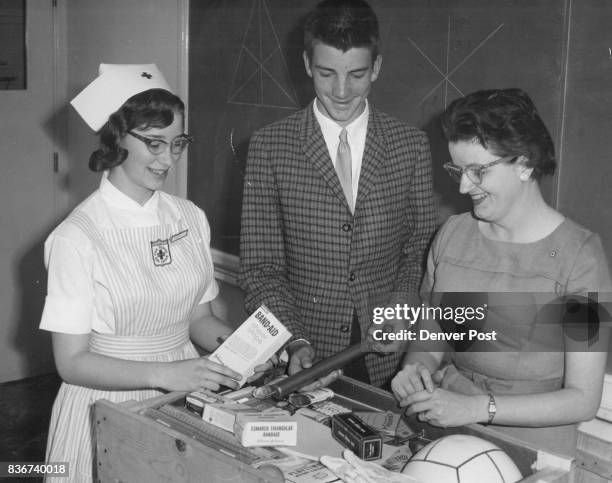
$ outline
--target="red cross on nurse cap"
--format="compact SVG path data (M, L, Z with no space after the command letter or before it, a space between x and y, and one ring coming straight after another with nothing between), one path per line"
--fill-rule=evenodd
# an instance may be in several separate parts
M134 95L153 88L160 88L173 92L163 75L155 64L100 64L99 71L99 76L95 79L72 100L71 104L83 119L94 131L98 131L106 122L111 114L118 110L124 102Z

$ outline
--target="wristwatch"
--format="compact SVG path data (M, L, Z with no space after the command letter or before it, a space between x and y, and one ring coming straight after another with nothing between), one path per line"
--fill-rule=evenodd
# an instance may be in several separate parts
M486 424L491 424L496 414L497 410L496 402L494 396L490 393L489 392L488 412L489 416L488 421Z

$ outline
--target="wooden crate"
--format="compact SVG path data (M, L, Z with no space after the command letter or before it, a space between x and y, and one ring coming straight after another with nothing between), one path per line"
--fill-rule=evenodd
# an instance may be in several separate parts
M185 393L172 393L139 403L133 402L117 404L102 400L95 403L95 429L97 441L97 459L98 479L102 482L172 482L176 481L237 482L280 482L284 480L278 474L256 469L194 439L141 414L149 408L155 408L184 399ZM408 423L417 431L423 430L427 439L435 439L444 435L460 433L478 436L491 441L506 451L515 462L525 477L522 483L571 483L570 472L552 468L544 468L534 473L532 469L538 457L538 451L482 425L473 425L445 430L427 425L411 418ZM389 393L343 376L331 386L341 404L357 410L377 409L399 411L394 397Z
M276 478L268 473L253 468L213 448L207 446L177 431L167 427L139 413L148 408L155 408L184 398L185 393L172 393L139 403L126 403L116 404L103 400L95 402L95 429L96 437L98 482L179 482L190 481L251 483L260 482L282 482L283 478Z
M612 423L598 419L583 423L579 426L578 431L576 459L576 483L607 483L612 482Z

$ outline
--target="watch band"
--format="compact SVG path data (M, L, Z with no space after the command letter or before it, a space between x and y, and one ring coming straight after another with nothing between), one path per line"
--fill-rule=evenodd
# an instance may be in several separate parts
M497 410L496 402L494 396L490 393L489 392L488 412L489 416L487 424L491 424L496 414Z

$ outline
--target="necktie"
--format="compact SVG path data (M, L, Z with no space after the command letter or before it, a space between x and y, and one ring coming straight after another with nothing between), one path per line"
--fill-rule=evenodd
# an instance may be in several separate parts
M340 141L338 146L336 164L336 170L348 204L352 211L353 207L352 200L353 200L352 187L352 166L350 146L349 147L347 136L347 131L343 128L340 133L339 137Z

